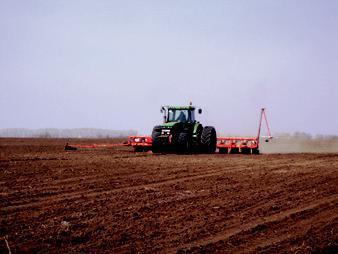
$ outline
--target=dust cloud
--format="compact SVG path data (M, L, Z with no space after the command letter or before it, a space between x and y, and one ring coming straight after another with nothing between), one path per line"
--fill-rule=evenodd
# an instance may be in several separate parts
M261 140L260 149L262 153L338 153L338 136L330 136L318 135L314 137L308 134L304 133L296 133L292 135L288 134L277 134L273 139L266 143L265 140Z

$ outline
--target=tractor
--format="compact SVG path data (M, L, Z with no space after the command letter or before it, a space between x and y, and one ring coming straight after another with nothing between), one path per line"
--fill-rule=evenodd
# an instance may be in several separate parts
M190 104L189 106L161 106L161 113L163 113L163 124L154 127L152 133L152 153L162 153L169 152L186 154L184 153L215 153L217 138L215 128L211 126L204 126L195 119L195 112L196 108ZM197 110L200 115L203 111L200 108Z

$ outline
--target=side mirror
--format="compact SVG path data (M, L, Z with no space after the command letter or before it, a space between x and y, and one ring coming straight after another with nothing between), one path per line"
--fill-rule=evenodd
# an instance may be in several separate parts
M161 107L161 108L160 112L163 113L164 111L164 107Z
M200 107L198 110L199 115L200 114L202 113L202 109Z

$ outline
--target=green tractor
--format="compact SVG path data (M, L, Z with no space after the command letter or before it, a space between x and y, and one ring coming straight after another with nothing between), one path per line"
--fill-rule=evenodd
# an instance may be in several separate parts
M207 126L203 127L202 124L195 120L195 112L196 108L191 105L189 106L162 106L161 113L163 113L164 123L153 128L152 135L152 149L153 153L173 152L176 153L214 153L216 149L216 144L217 140L215 128L211 126ZM198 109L198 113L202 114L202 109Z

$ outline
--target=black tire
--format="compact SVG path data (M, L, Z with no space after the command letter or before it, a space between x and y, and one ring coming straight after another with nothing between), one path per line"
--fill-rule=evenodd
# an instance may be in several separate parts
M253 148L252 150L252 154L256 154L256 155L260 154L260 152L258 148Z
M217 138L215 128L211 126L205 126L203 129L201 137L201 143L203 147L204 152L209 153L215 153L216 147Z
M231 148L230 153L231 154L239 154L239 148L237 147L233 148Z
M143 147L137 146L134 147L134 152L143 152L144 151Z
M219 153L222 154L227 154L228 152L228 148L219 148Z
M158 153L162 152L161 149L161 143L159 142L159 138L158 138L161 134L161 132L155 130L155 127L152 133L152 149L151 149L153 153Z
M188 133L185 133L183 132L178 135L178 143L177 152L180 153L188 153L190 150L190 145Z
M251 153L251 149L249 148L242 148L241 151L242 154L250 154Z

